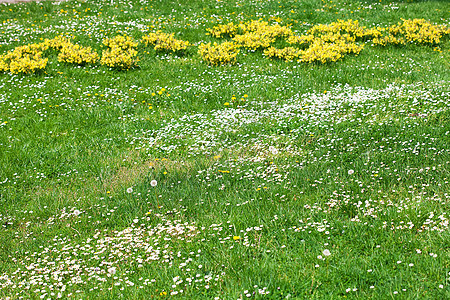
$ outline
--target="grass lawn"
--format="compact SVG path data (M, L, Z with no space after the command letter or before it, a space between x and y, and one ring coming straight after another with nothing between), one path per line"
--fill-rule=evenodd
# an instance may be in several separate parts
M172 298L195 299L450 299L450 243L449 224L450 202L450 13L447 1L237 0L89 0L79 1L0 4L0 299L159 299ZM78 51L84 51L84 61L76 62Z

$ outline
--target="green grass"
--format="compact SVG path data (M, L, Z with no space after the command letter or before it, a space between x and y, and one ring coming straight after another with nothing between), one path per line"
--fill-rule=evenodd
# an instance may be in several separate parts
M335 63L320 65L268 60L259 52L240 51L236 65L211 67L201 61L194 45L182 58L139 47L139 68L121 72L101 66L76 66L56 62L56 53L51 54L46 71L32 75L0 74L0 299L72 298L93 299L146 299L150 298L223 299L331 299L350 298L373 299L445 299L450 297L450 237L448 228L450 164L449 61L450 42L447 37L440 46L441 53L425 46L371 47L369 42L358 56L348 56ZM59 3L45 2L0 6L0 52L71 31L77 41L100 52L102 39L124 33L138 39L148 31L162 30L197 45L203 41L216 41L204 30L218 23L277 18L302 34L313 25L351 18L366 26L389 26L405 19L422 18L449 26L448 7L444 1L189 1L72 1Z

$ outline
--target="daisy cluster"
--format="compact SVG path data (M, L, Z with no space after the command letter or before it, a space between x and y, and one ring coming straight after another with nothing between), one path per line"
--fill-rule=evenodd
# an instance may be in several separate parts
M330 117L334 114L339 115L338 110L347 107L345 103L338 104L330 102L333 110L315 111L317 106L311 97L318 99L331 99L333 93L300 95L295 93L295 87L290 80L298 75L288 70L283 71L277 76L255 74L243 82L240 75L211 68L204 72L204 76L214 76L220 85L210 85L195 79L184 82L177 86L144 87L132 86L127 90L118 89L116 80L111 81L110 87L103 88L95 84L86 86L80 91L64 83L62 85L66 91L44 92L48 80L37 83L26 78L12 77L5 81L3 85L12 84L22 86L23 97L17 101L11 101L14 92L3 88L0 98L0 105L4 113L0 118L0 126L11 131L18 126L17 116L28 111L35 112L43 120L60 115L63 111L90 110L101 107L115 107L124 112L116 117L125 123L134 122L145 122L148 118L128 113L131 108L145 108L151 114L156 113L155 107L168 105L173 101L185 101L185 94L199 95L207 101L213 95L218 95L219 101L223 101L225 108L205 113L191 115L187 114L179 119L170 121L160 129L147 132L139 130L125 139L136 149L149 149L156 157L182 151L192 157L206 154L210 156L221 155L228 148L239 153L247 153L247 157L234 157L234 159L249 159L250 153L254 161L259 155L266 160L273 158L286 159L295 155L306 153L304 147L294 142L293 135L302 133L295 128L295 124L301 127L305 135L314 135L316 130L326 123L320 116L321 112ZM444 100L426 100L437 97L429 92L417 93L415 97L423 96L425 100L413 100L401 87L400 98L410 98L410 102L400 103L390 117L406 115L408 119L417 121L444 110L446 105ZM273 101L262 101L258 98L253 99L244 92L250 90L262 80L269 87L276 86L283 98ZM0 184L14 184L29 177L39 180L45 179L49 175L35 168L25 176L12 170L0 179ZM359 107L354 104L353 112L344 110L344 114L334 121L340 122L353 118L361 109L374 108L373 116L367 121L374 124L382 118L376 114L376 100L372 106ZM344 92L342 85L336 89L343 101L347 93L357 93L354 98L378 97L378 91L352 88L352 92ZM60 132L48 132L50 137L69 138L77 133L78 128ZM402 67L407 69L410 64L411 70L422 66L408 59L394 64L401 63ZM228 96L221 92L221 88L231 85L236 89L236 95ZM381 98L396 96L396 88L392 87L379 94ZM58 173L79 177L84 175L71 168L67 168ZM329 160L332 150L340 146L334 141L333 149L314 159ZM9 143L0 143L6 151L15 145L16 139L11 135ZM194 134L188 139L184 139L187 126ZM257 71L256 66L243 66L243 70ZM110 143L120 137L105 137L105 143ZM411 149L417 148L412 141L404 145ZM274 156L268 147L275 147L279 153ZM424 102L433 111L426 111L425 107L417 104ZM376 68L386 68L390 66L388 60L385 65L381 65ZM271 130L264 125L266 121L273 125ZM285 168L275 163L279 171ZM353 145L356 152L360 145ZM277 83L281 80L285 83L281 86ZM357 121L362 124L366 118ZM202 124L200 128L196 128L197 124ZM322 143L322 139L313 143ZM392 109L386 106L385 111ZM232 142L237 138L239 143ZM148 139L149 143L141 143ZM323 148L329 144L324 142ZM445 90L442 95L445 100ZM241 140L241 135L247 138ZM393 146L397 147L397 141Z
M99 295L115 294L124 296L128 293L159 296L183 294L195 291L213 296L217 293L229 267L222 265L218 268L212 265L203 257L211 255L202 246L207 242L217 244L224 249L238 253L249 247L259 251L261 237L264 233L263 225L251 226L236 233L236 226L230 222L200 226L194 223L182 221L182 211L175 208L164 212L161 206L156 213L151 209L143 216L137 216L131 219L128 227L120 229L98 229L114 217L117 207L112 208L105 205L96 205L83 209L72 207L65 207L56 214L44 219L32 216L36 213L32 211L20 211L22 221L0 215L1 220L8 220L7 226L18 229L19 223L24 224L26 232L16 233L16 238L25 242L29 239L36 240L37 236L33 231L34 226L62 226L72 231L71 235L57 235L51 238L35 252L26 252L18 258L19 252L9 254L8 258L14 262L14 270L0 274L0 292L18 299L35 298L57 299L71 297L82 297L91 292L95 292ZM86 236L75 229L86 222L93 222L94 218L97 228ZM267 287L255 287L256 294L265 295L270 293ZM163 273L176 274L170 282L165 281L166 276L159 276ZM129 187L126 192L134 197L142 198ZM102 218L92 216L101 213Z
M422 115L436 114L448 109L448 104L445 97L448 93L445 89L445 83L437 83L436 88L443 91L433 94L426 90L416 90L420 85L408 85L398 86L393 84L382 90L365 89L360 87L337 85L329 92L320 94L312 93L294 95L280 103L276 101L247 101L235 108L226 108L209 112L183 116L178 119L169 121L159 129L146 132L141 132L130 140L135 145L139 143L149 151L169 153L178 149L184 149L190 156L205 155L214 155L229 149L233 149L232 153L244 153L255 161L260 156L265 157L274 152L268 151L261 151L263 147L275 146L278 150L277 156L284 154L294 156L302 153L307 154L294 142L306 136L314 136L315 128L322 126L337 126L341 123L355 121L355 125L367 123L380 126L394 121L405 111L410 112L409 119L416 120ZM402 99L403 101L395 105L389 102L379 104L379 99ZM272 124L276 130L272 134L264 124ZM322 160L328 159L327 155L321 154L315 158ZM316 150L320 149L322 142L320 139L315 145ZM377 113L379 109L388 113L382 116ZM333 144L340 141L331 140L331 145L334 149ZM413 94L407 89L415 89ZM189 139L184 135L189 132ZM333 153L329 147L328 153ZM280 148L277 144L284 144ZM346 130L354 130L353 127Z
M40 251L26 254L19 259L14 258L15 254L9 255L17 267L13 272L0 274L0 290L8 293L18 299L27 298L51 298L82 297L88 290L84 287L89 286L89 291L96 291L100 294L107 294L114 289L119 295L132 288L150 291L157 294L165 295L169 293L173 295L180 294L187 290L194 289L208 290L216 286L221 276L205 270L199 262L202 250L186 252L177 244L182 243L190 243L197 239L202 230L195 225L177 220L171 220L160 214L155 214L150 211L146 216L135 218L128 227L121 230L97 230L89 237L81 241L67 236L56 236L52 238L49 244L41 247ZM180 276L176 276L171 285L158 281L157 276L144 278L139 270L152 264L156 269L160 270L168 268L181 271ZM73 208L68 215L64 209L61 215L50 218L45 222L51 224L56 217L75 226L73 219L79 219L86 213ZM150 221L158 218L161 222L154 224ZM125 262L128 267L123 269ZM159 285L161 291L157 293Z

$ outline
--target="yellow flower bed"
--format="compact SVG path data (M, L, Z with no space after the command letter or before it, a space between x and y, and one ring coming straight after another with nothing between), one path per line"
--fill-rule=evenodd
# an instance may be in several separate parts
M9 64L9 71L13 74L17 74L22 73L26 74L33 73L37 71L45 68L48 62L48 58L42 58L42 52L32 54L26 54L11 60Z
M249 49L256 50L261 48L264 49L269 47L275 42L277 38L288 36L293 34L291 29L289 27L276 24L270 26L268 22L261 21L259 20L257 21L255 20L238 25L238 27L243 33L234 36L233 41L241 46Z
M48 58L42 58L44 52L48 47L42 43L37 44L33 44L22 46L17 47L12 51L4 55L0 55L0 71L8 71L13 74L17 74L21 73L25 74L29 74L45 68L48 62Z
M247 33L240 35L236 35L233 39L233 41L240 45L240 46L254 50L256 50L260 48L265 48L270 47L271 44L275 42L275 38L274 38L269 35L262 33Z
M105 39L103 42L104 45L110 48L102 52L102 56L100 61L102 65L123 70L132 68L136 66L139 60L137 56L138 52L135 48L139 44L130 37L120 35L110 39Z
M306 35L296 36L298 35L290 35L286 40L289 44L302 46L306 48L299 53L299 62L305 62L310 63L317 62L321 63L334 62L342 58L348 54L359 54L363 47L355 42L381 35L381 32L377 29L368 29L364 26L360 26L358 21L350 20L340 20L327 24L318 24L309 29Z
M67 37L62 35L60 35L52 39L45 39L43 43L46 47L54 49L59 50L64 46L71 43L70 38Z
M264 34L269 36L273 38L288 36L293 33L289 26L282 26L278 24L271 25L267 22L259 20L254 20L241 24L239 24L239 28L245 33L251 33Z
M289 26L282 26L278 24L271 25L267 22L258 20L237 24L230 23L216 26L207 30L208 34L218 38L229 36L231 40L220 44L214 43L201 43L198 48L198 53L209 65L234 64L241 47L253 50L262 49L265 56L271 58L310 63L323 63L334 62L349 54L359 54L366 43L371 41L375 45L399 45L412 44L438 46L444 37L450 35L450 29L443 25L434 25L423 19L404 20L396 25L384 28L379 27L369 28L360 25L358 20L338 20L329 24L319 24L312 27L303 35L296 35ZM44 69L48 62L48 58L44 58L44 52L49 49L59 50L58 61L77 64L96 63L99 59L99 55L89 47L73 44L68 36L61 35L51 39L46 39L42 42L17 47L13 50L0 56L0 72L5 72L29 74ZM113 38L107 38L102 43L109 48L102 52L100 63L109 67L127 70L136 66L139 60L137 48L138 43L130 37L120 35ZM143 44L153 46L155 50L177 52L186 50L190 42L175 39L174 34L157 32L144 35L141 40ZM292 46L279 49L272 46L276 43L285 41Z
M287 47L280 49L278 49L274 47L270 47L267 49L263 51L264 55L270 58L275 58L282 59L288 61L292 61L296 59L298 59L302 52L298 49L291 47Z
M207 28L206 31L208 32L207 35L211 35L216 38L231 37L232 37L237 33L239 26L235 24L231 22L227 24L220 24L211 28Z
M309 63L316 62L325 63L330 62L334 62L342 58L344 55L353 53L354 54L358 54L363 49L363 45L358 45L355 43L350 43L343 40L338 40L332 43L321 40L317 40L310 45L306 50L302 50L300 57L299 62L305 62Z
M79 64L86 63L94 63L98 58L98 53L92 52L90 47L85 48L81 46L72 44L69 38L61 35L51 39L45 39L44 42L31 44L17 47L12 51L4 55L0 55L0 71L6 72L8 71L13 74L17 74L21 73L26 74L34 73L45 68L48 62L48 58L43 58L43 53L50 48L59 50L61 51L58 56L58 60L66 62Z
M308 35L319 37L324 35L335 34L347 34L359 40L363 38L371 37L380 36L381 34L378 29L368 29L364 26L360 26L358 21L350 19L348 20L338 20L329 24L321 24L313 26L309 31L308 29Z
M138 43L133 40L132 37L119 35L113 38L108 38L104 40L103 39L103 44L108 47L111 48L118 48L124 50L135 48L138 46Z
M180 40L174 38L174 33L170 34L159 32L155 33L150 33L147 35L142 37L142 42L147 46L151 45L155 47L153 48L158 51L168 51L177 52L181 51L186 50L189 45L189 42Z
M198 52L205 61L210 64L214 65L227 64L231 64L235 63L237 54L239 53L238 45L232 42L225 42L220 44L214 43L212 46L211 43L205 44L204 43L200 44Z
M450 34L450 29L442 25L434 25L424 19L402 20L404 22L391 26L386 29L387 35L375 38L372 43L383 46L390 44L406 44L410 43L414 44L431 45L436 45L440 43L443 36Z
M76 64L80 65L84 64L89 63L93 64L98 61L99 57L98 53L92 51L91 47L84 47L76 44L68 43L62 47L58 56L58 61L63 62Z

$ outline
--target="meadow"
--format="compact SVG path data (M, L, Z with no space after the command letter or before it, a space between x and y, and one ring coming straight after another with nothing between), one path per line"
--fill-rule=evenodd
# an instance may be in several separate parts
M48 1L0 5L0 299L167 299L450 299L450 244L449 223L450 201L450 13L447 1L261 0L89 0L56 2Z

